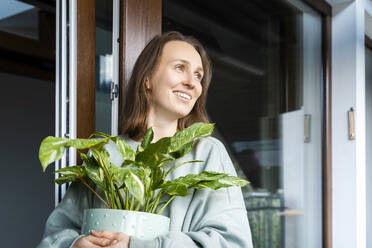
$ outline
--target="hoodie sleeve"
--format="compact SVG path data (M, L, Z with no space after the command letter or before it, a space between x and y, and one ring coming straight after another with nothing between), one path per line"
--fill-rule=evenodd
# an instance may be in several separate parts
M241 189L240 187L229 187L220 189L215 191L210 189L194 190L193 198L188 210L188 215L192 217L191 231L187 232L171 232L166 235L160 236L152 240L142 240L135 237L131 237L130 248L159 248L184 247L192 248L196 247L233 248L253 248L249 223ZM214 138L210 138L213 144L206 157L206 162L204 170L223 172L231 175L236 176L235 170L231 160L223 144L218 140ZM186 206L176 206L181 208Z
M79 182L74 182L69 187L63 199L50 215L47 220L43 237L37 248L70 248L76 240L81 237L80 232L81 227L83 210L89 207L88 195L89 197L86 187Z

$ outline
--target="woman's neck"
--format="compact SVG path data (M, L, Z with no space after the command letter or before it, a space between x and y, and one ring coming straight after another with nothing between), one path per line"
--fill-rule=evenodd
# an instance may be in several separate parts
M172 119L162 118L158 115L151 114L151 110L150 113L148 117L147 128L153 127L152 128L154 133L154 137L152 143L156 142L162 138L166 137L170 137L174 135L177 131L178 125L178 119Z

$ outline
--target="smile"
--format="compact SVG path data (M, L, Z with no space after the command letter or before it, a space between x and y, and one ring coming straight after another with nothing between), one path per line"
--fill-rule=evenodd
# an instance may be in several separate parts
M172 93L174 93L174 94L183 100L189 101L191 100L191 96L187 94L176 91Z

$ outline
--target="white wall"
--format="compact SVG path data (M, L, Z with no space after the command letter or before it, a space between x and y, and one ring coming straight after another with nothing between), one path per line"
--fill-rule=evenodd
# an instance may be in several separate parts
M304 236L305 243L299 246L305 248L322 247L322 184L321 151L321 94L322 70L321 63L322 59L321 38L321 17L317 15L305 13L303 17L304 43L303 56L304 101L304 114L311 114L310 135L310 142L304 143L304 190L305 194L304 201Z
M367 247L372 247L372 215L371 211L372 207L372 180L369 179L372 178L372 152L368 152L367 152L366 157L366 179L367 177L366 183L367 201L366 206L367 210L366 214L367 234ZM370 127L372 126L372 50L366 49L366 127ZM371 151L372 149L372 129L368 128L366 130L366 150Z
M365 221L366 217L365 200L365 94L364 66L364 0L357 0L350 3L333 4L332 37L332 156L332 209L333 213L332 220L333 233L332 238L333 247L366 248L366 226ZM356 140L348 140L348 131L347 112L352 106L355 110L356 124Z
M38 154L40 143L47 135L54 135L55 101L55 82L45 81L17 75L0 72L0 81L2 86L0 92L0 128L1 132L0 149L0 162L1 170L0 179L1 183L0 192L1 197L0 212L1 222L0 231L2 239L0 247L35 247L41 241L46 219L54 208L54 181L53 166L47 169L46 173L43 173Z

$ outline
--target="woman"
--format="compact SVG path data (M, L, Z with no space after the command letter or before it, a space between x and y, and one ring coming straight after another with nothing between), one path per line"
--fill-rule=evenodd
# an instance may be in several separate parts
M98 200L82 185L74 183L69 188L63 200L56 208L48 219L44 236L39 248L50 247L95 248L100 247L129 248L211 247L215 248L224 247L252 247L251 235L241 190L239 187L224 188L216 191L207 189L195 190L185 197L176 197L162 214L171 218L170 232L153 240L144 240L121 233L108 231L92 232L88 236L79 235L82 218L82 211L87 208L102 207L102 203ZM137 60L129 83L124 111L122 115L125 121L122 130L123 135L134 150L139 145L148 127L152 127L154 132L153 143L164 137L173 136L176 131L186 128L195 122L208 122L205 110L207 92L211 78L211 68L210 61L202 45L192 37L186 37L177 32L169 32L153 38L145 48ZM196 142L192 151L184 156L182 160L192 160L199 159L206 162L196 165L180 167L167 176L172 179L192 173L198 174L204 170L224 172L236 176L235 170L223 144L214 137L206 137ZM122 161L114 145L109 144L106 148L110 154L111 162L116 165L120 165Z

